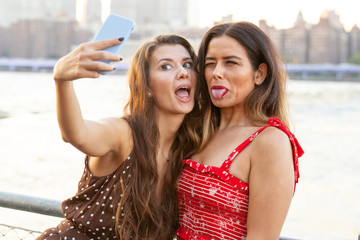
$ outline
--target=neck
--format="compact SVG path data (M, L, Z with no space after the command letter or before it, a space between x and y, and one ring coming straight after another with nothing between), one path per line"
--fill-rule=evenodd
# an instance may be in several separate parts
M247 126L252 125L250 120L247 118L243 107L239 107L235 106L233 107L225 108L221 108L220 111L220 115L221 117L219 129L223 129L230 128L236 126Z
M185 114L174 115L170 114L159 114L158 117L159 139L159 147L165 156L168 156L171 146L175 138L179 128L184 120Z

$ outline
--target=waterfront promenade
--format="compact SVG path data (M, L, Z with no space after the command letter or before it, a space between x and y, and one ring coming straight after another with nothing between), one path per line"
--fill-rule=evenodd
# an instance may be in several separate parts
M339 80L353 80L360 81L360 65L341 63L343 64L286 64L285 67L291 79L310 79L314 80L316 79ZM53 68L57 60L53 59L0 59L0 70L7 71L30 71L34 72L47 71L52 71ZM126 71L129 67L129 63L121 62L116 64L116 69L121 72Z
M318 79L335 80L356 80L360 81L360 65L343 63L341 64L286 64L286 69L291 79L310 79L314 80Z
M57 59L5 59L0 58L0 70L7 71L30 71L34 72L47 71L52 71L52 70L54 66L57 61ZM122 63L116 63L116 67L118 71L125 71L129 68L129 64L124 62L120 62Z

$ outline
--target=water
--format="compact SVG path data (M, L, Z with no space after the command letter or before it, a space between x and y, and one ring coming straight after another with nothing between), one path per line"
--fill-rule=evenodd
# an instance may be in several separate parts
M294 132L306 152L300 160L300 177L290 210L281 235L299 239L332 239L337 240L356 239L360 232L360 178L358 172L360 165L358 153L360 134L360 83L352 82L300 81L293 80L289 84L289 98ZM22 73L0 72L0 164L1 168L0 181L0 191L5 191L61 200L65 199L76 192L78 181L83 170L83 154L62 141L56 120L54 84L50 73ZM75 86L85 118L94 119L111 116L120 116L128 93L126 76L104 76L99 79L83 79L75 82ZM0 208L0 222L40 230L54 226L59 222L58 218L44 216ZM9 118L1 118L7 114Z

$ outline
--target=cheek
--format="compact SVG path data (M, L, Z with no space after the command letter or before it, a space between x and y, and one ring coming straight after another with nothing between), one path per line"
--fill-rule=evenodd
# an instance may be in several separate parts
M207 84L211 81L212 75L212 71L211 71L207 69L206 69L204 73L205 79Z
M150 77L149 85L150 91L155 95L160 92L165 91L163 90L167 89L167 79L165 75L165 77L161 74L153 74L151 78Z
M153 93L155 92L156 84L156 74L154 74L150 72L149 80L148 85L149 83L149 90L152 94Z

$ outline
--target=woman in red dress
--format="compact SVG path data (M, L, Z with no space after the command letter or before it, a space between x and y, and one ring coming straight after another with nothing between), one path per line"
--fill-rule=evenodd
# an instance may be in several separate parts
M177 232L179 239L278 239L290 205L299 176L298 159L303 153L302 148L288 128L288 118L286 96L286 75L283 70L276 50L267 35L255 25L247 22L239 22L217 25L210 29L203 38L199 51L199 60L200 82L206 82L209 94L208 105L203 109L210 109L214 132L207 145L190 159L184 160L185 166L178 183L178 191L180 215L180 227Z

